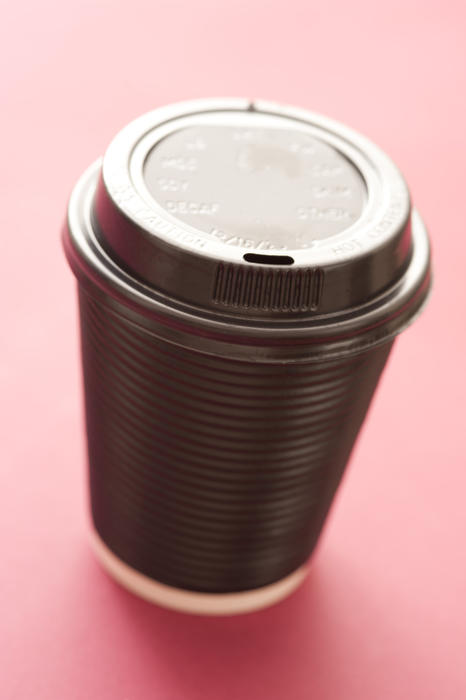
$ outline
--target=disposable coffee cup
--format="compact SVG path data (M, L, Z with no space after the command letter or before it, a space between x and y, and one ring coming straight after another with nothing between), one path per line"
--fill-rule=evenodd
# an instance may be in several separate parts
M152 112L129 124L114 138L104 156L85 172L72 192L64 234L65 253L78 281L93 545L105 568L127 588L147 599L171 608L206 614L230 614L259 609L288 595L302 580L395 337L415 319L425 303L430 289L430 251L425 226L411 204L406 182L390 159L375 144L339 123L300 109L238 99L213 99L172 105Z

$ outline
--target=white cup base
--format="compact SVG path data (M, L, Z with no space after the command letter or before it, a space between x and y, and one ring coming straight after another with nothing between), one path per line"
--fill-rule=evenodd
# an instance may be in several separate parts
M256 611L276 603L283 599L296 589L304 579L308 571L308 563L302 566L283 579L263 587L241 592L216 594L195 592L172 587L154 580L139 572L122 561L110 550L93 528L91 532L91 541L93 549L100 562L109 574L124 587L145 600L173 610L201 615L233 615Z

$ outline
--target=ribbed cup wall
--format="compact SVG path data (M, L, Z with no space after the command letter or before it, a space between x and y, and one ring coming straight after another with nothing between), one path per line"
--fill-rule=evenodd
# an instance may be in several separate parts
M111 550L126 563L155 580L182 589L215 593L235 592L267 585L288 575L306 561L314 547L391 346L391 342L360 355L330 362L291 364L234 361L200 353L163 341L132 323L81 289L80 304L92 514L96 530Z

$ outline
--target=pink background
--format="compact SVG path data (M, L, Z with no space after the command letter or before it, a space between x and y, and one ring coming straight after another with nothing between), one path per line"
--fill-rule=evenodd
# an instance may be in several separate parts
M146 700L340 699L344 700L459 699L466 696L466 523L465 372L466 234L464 220L466 165L466 7L464 2L392 1L311 2L295 0L114 2L2 2L1 161L2 286L0 531L1 539L0 694L7 700ZM115 132L136 115L172 100L221 95L258 96L307 107L348 123L383 146L401 166L433 237L436 285L428 311L398 342L307 581L290 599L266 611L237 618L207 619L185 616L150 606L122 590L101 571L88 547L85 468L74 282L60 249L59 234L68 194L83 169L101 154Z

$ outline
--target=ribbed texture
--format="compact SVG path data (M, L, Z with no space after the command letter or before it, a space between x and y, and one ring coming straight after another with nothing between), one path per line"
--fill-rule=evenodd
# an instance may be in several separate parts
M154 579L179 588L209 592L230 592L252 589L281 579L309 558L390 348L389 345L341 362L301 365L237 362L196 353L161 341L112 312L81 290L80 299L92 512L97 531L110 548L125 562Z
M242 265L226 264L220 263L217 268L213 292L213 302L229 306L277 311L299 311L316 310L319 305L323 290L324 276L323 270L316 268L299 269L261 268L259 266L249 267Z

